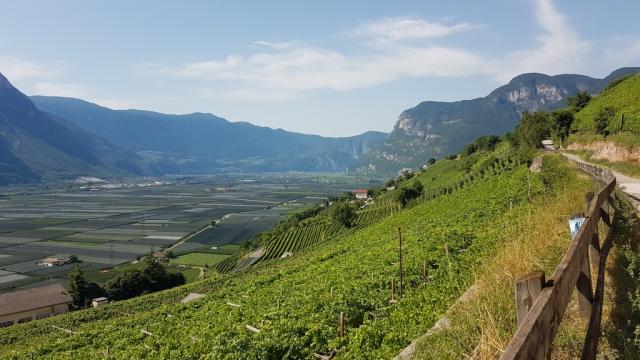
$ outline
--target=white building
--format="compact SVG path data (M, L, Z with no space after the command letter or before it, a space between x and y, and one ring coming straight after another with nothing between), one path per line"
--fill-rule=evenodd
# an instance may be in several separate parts
M357 190L353 190L353 192L355 195L356 199L367 199L368 197L368 190L366 189L355 189Z

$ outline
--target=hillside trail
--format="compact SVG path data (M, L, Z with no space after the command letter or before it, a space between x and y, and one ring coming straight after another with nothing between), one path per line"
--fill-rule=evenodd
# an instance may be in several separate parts
M565 152L560 152L565 156L570 159L582 163L597 166L611 170L616 179L617 184L624 192L630 196L635 207L640 211L640 179L635 178L628 176L602 165L598 164L594 164L589 162L574 154L569 153Z

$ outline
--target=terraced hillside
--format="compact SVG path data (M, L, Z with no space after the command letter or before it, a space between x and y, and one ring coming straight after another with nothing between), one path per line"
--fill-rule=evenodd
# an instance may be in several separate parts
M550 167L553 172L530 173L526 166L507 161L511 153L508 145L504 144L497 150L443 163L420 174L412 181L423 181L427 189L440 187L448 189L431 198L421 199L404 209L356 230L320 243L285 259L262 262L241 272L225 274L167 291L109 305L101 309L83 311L0 330L0 358L166 358L179 359L203 357L237 359L311 358L312 353L337 349L339 358L390 358L420 334L424 333L474 280L476 268L493 257L505 242L506 229L517 228L535 208L556 201L562 189L576 180L573 172ZM404 298L398 298L397 228L402 230L404 249ZM193 291L205 294L206 298L187 304L180 304L179 299ZM338 337L337 325L340 312L346 315L345 337ZM320 223L305 230L311 234L321 231ZM378 217L364 211L360 215L361 220ZM69 333L52 329L52 325L73 331ZM395 281L396 293L391 295L391 280ZM497 170L494 159L506 165ZM476 171L485 175L468 177ZM423 271L425 265L429 276L425 279ZM458 174L450 177L447 168ZM392 297L400 301L390 303Z

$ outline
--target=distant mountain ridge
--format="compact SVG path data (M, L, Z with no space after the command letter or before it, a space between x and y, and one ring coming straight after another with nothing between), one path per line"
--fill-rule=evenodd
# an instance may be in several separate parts
M592 94L599 93L609 82L639 71L640 67L618 69L602 80L583 75L565 74L552 76L536 73L529 73L516 76L507 84L496 89L485 97L452 102L425 101L401 113L392 131L381 147L367 154L353 167L361 171L374 171L380 173L392 173L403 167L417 167L423 165L432 157L441 157L461 150L464 145L473 141L479 136L491 134L501 135L514 129L523 111L548 110L564 106L564 99L581 91L586 91Z
M39 110L28 97L18 90L0 72L0 185L40 181L41 179L66 178L90 174L98 176L124 176L139 175L144 172L137 164L138 156L123 151L107 141L89 133L57 117Z
M370 151L381 145L388 134L377 132L368 132L357 136L334 138L303 134L257 126L246 122L231 122L211 114L197 113L182 115L173 115L141 110L114 110L78 99L58 97L32 96L31 98L38 108L66 119L87 131L97 134L126 150L135 152L145 160L152 172L159 174L199 174L215 172L288 171L343 171Z

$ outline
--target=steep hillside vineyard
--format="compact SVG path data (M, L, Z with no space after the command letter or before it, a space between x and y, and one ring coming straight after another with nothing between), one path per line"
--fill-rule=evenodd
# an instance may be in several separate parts
M347 228L338 223L330 221L324 217L310 221L290 229L283 235L269 242L265 247L261 260L268 260L282 257L284 254L291 255L315 245L328 240L334 239L376 222L400 210L399 204L391 199L385 199L377 202L363 210L357 211L357 218L352 228Z
M501 171L476 179L467 186L417 204L350 233L318 244L287 259L263 262L238 273L224 274L186 286L110 305L101 309L84 311L0 330L0 358L48 357L53 358L87 358L106 356L112 358L197 358L203 356L234 359L259 358L310 358L312 353L338 349L341 358L391 358L414 338L427 330L473 280L475 266L490 258L501 245L500 228L517 225L519 220L531 211L531 198L544 196L558 184L548 180L549 173L531 174L524 165L513 165ZM393 279L398 287L397 228L402 230L405 262L405 296L396 303L388 302L392 297L390 283ZM293 249L301 249L323 229L320 223L303 231L292 231L289 236L307 240L296 243L282 243ZM179 304L178 299L192 291L206 294L205 298L189 304ZM346 315L346 336L338 337L337 320L341 311ZM371 209L360 213L360 222L378 217ZM427 169L418 179L438 178ZM51 325L72 330L74 334L51 330ZM428 282L423 277L423 264L427 264ZM448 160L453 168L462 160ZM247 326L259 329L258 333L248 330ZM392 211L381 206L379 213ZM441 166L439 176L446 176ZM570 178L557 181L569 182Z

